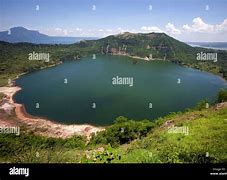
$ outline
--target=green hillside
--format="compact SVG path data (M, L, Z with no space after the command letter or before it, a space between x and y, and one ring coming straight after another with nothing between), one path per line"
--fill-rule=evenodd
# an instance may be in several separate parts
M46 45L25 43L21 43L11 44L13 43L0 42L0 86L5 85L7 82L8 78L15 78L18 74L32 71L59 63L60 61L78 59L85 56L92 56L92 54L101 55L119 55L138 56L144 58L152 56L151 60L167 60L183 65L214 73L227 78L227 51L192 47L169 36L163 33L152 33L144 34L140 33L136 34L126 32L118 35L112 35L102 39L82 41L81 42L69 45ZM216 52L218 55L218 62L204 61L200 61L196 60L196 54L202 52ZM50 53L50 62L36 61L28 61L28 54L34 52L39 53Z
M135 34L127 32L122 34L116 35L112 35L102 39L97 40L83 41L74 45L80 49L80 55L89 54L102 54L119 55L123 55L138 56L144 58L148 57L152 54L152 59L157 60L168 60L172 62L206 71L211 72L227 78L227 53L226 51L192 47L169 36L164 33L151 33L145 34L139 33ZM196 59L197 53L201 52L218 53L218 62L206 61L199 61Z
M84 137L77 136L67 139L57 139L38 136L28 133L25 128L19 136L3 134L0 137L0 162L20 162L54 163L65 162L88 163L208 163L227 162L227 133L227 103L223 103L209 108L209 109L204 108L204 104L198 108L189 110L185 112L172 113L165 117L158 119L152 123L146 120L140 121L129 120L124 117L119 117L114 124L106 128L106 131L101 132L92 138L88 143ZM170 133L169 128L174 127L184 127L188 128L188 133Z

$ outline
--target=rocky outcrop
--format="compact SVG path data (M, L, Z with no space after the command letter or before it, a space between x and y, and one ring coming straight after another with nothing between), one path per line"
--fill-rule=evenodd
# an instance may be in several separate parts
M123 46L113 47L112 47L108 44L107 43L106 47L102 47L101 49L101 53L104 54L119 55L129 55L129 53L127 53L127 45L123 44L121 45Z

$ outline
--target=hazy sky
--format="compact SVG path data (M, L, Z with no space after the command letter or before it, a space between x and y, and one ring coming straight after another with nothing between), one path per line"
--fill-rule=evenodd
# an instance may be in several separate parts
M164 32L182 41L227 41L227 0L0 0L0 31L11 29L11 27L20 26L30 29L38 30L43 33L50 35L65 36L86 36L101 37L126 31L133 32Z

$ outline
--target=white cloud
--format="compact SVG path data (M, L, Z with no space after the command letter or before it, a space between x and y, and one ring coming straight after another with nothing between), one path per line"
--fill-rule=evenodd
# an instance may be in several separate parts
M115 29L115 34L117 34L121 33L128 32L134 33L136 31L133 29L126 29L119 27L118 27L116 31Z
M141 29L143 32L163 32L161 29L155 26L142 26Z
M108 35L116 34L117 31L112 29L109 29L99 28L97 29L86 29L81 32L79 32L81 33L77 35L82 36L88 36L101 37L110 36Z
M61 28L59 27L54 28L44 29L39 32L41 32L48 35L53 36L81 36L86 37L90 36L95 37L105 37L111 35L117 34L128 31L129 32L137 32L133 29L125 29L120 27L115 29L110 28L106 28L88 29L83 29L78 27L76 28L71 29L73 30Z
M205 8L206 11L209 11L210 7L209 9L209 5L206 5Z
M142 31L140 30L131 29L119 27L118 28L114 29L116 28L109 29L111 28L105 28L107 29L102 28L96 29L92 29L84 31L82 31L86 34L89 33L93 33L93 36L98 37L107 37L105 36L120 34L126 32L137 33Z
M204 21L203 20L201 17L197 17L193 19L192 24L192 25L185 24L182 28L182 34L181 39L183 39L185 41L198 41L202 42L202 41L206 42L210 41L219 41L221 42L226 41L227 37L227 19L224 19L223 22L215 24L209 24Z
M214 24L209 24L204 21L201 17L197 17L193 19L191 24L186 24L181 27L182 28L177 28L174 24L170 22L165 25L162 30L160 27L156 26L143 26L139 28L135 29L131 29L126 27L110 28L100 27L92 29L88 29L84 28L76 27L72 29L68 29L61 27L52 28L48 30L43 30L43 33L46 34L56 36L71 36L104 37L111 35L113 35L125 32L138 33L147 33L156 32L161 33L163 32L168 34L173 37L183 41L224 41L227 37L227 19L226 19L220 23Z
M55 31L61 31L63 29L59 28L55 28Z
M107 32L112 32L112 29L106 29Z
M120 27L118 27L117 29L118 31L122 31L124 30Z
M82 29L80 28L76 28L76 31L82 31Z
M214 26L209 24L206 24L200 17L196 17L198 18L193 19L193 23L192 27L194 31L201 32L212 32L214 30Z
M168 33L173 35L177 35L181 34L181 30L177 29L172 23L169 23L165 26L166 30L166 31L163 30L156 26L143 26L139 29L142 30L143 33L147 33L152 32L161 33L165 32L163 33Z
M62 36L67 36L68 34L68 30L57 27L57 28L54 29L55 33L53 34L57 35Z
M187 24L185 25L183 25L183 30L188 31L186 32L191 32L192 30L192 28Z
M57 28L52 29L54 30L48 30L48 33L46 34L50 34L54 36L68 36L74 32L66 29L64 29L57 27Z
M166 27L166 31L171 34L179 34L177 35L181 34L181 31L174 26L173 24L169 23L164 27Z
M227 32L227 19L225 19L220 25L216 25L215 27L217 31L219 31L223 32L223 31Z
M152 5L149 5L149 9L150 11L154 8L153 7Z
M183 25L183 29L188 32L192 32L209 33L217 33L225 31L227 31L227 19L224 20L221 24L213 25L205 23L200 17L196 17L198 18L194 18L192 22L193 22L192 26L187 25L189 24Z
M63 32L63 34L64 36L68 36L68 30L64 29Z

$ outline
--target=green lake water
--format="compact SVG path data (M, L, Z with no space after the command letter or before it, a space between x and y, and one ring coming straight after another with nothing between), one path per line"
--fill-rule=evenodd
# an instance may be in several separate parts
M211 102L214 101L219 89L227 86L226 82L214 75L189 68L179 66L170 62L158 61L151 61L149 62L140 60L137 64L133 64L133 59L127 57L113 56L97 56L95 60L89 57L76 61L69 61L55 67L42 70L27 74L19 78L15 83L23 89L14 96L15 101L25 105L26 110L29 114L50 119L51 120L67 124L78 124L107 125L111 124L119 116L125 116L129 118L141 120L146 119L151 120L167 114L171 112L181 111L194 106L201 100L207 99ZM112 85L112 78L117 76L120 77L129 77L133 78L133 86L125 85Z

